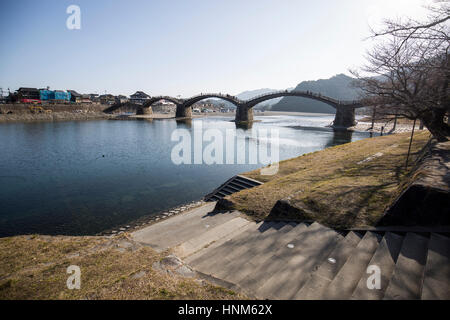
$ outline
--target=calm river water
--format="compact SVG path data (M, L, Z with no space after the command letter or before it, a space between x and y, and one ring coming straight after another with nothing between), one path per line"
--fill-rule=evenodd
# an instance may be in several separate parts
M204 130L217 129L225 135L226 130L231 129L236 139L245 141L246 151L253 144L267 143L267 139L252 138L252 133L265 128L278 130L280 140L270 142L278 144L280 161L331 146L368 137L368 133L338 134L324 127L334 119L332 115L305 116L282 116L256 117L257 121L250 130L236 129L230 118L218 117L195 119L189 122L178 122L174 120L87 121L65 122L13 123L0 124L0 236L35 233L45 234L90 235L127 223L145 215L156 213L193 200L198 200L234 175L261 167L257 164L187 164L175 165L171 159L172 148L179 143L170 139L174 129L185 129L184 133L193 133L201 124Z

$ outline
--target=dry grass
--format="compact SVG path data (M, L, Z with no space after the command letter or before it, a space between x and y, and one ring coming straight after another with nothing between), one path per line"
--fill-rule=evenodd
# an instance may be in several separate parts
M273 176L260 176L260 169L244 174L249 177L266 183L259 187L237 193L227 198L232 202L234 208L242 211L257 220L277 218L270 212L279 199L288 199L291 205L302 212L301 217L297 214L285 217L294 220L314 220L329 226L340 228L372 226L381 218L385 210L398 193L399 187L404 181L412 166L405 170L405 161L409 143L410 133L406 133L361 140L356 142L338 146L281 162L278 174ZM427 131L416 133L412 147L412 160L408 163L412 164L430 137Z
M162 259L164 255L157 253L150 248L137 245L125 237L108 238L104 237L61 237L39 236L17 236L0 239L0 299L238 299L243 297L229 290L196 279L182 277L176 274L158 271L152 268L152 264ZM81 290L69 290L65 284L70 275L66 273L68 265L78 265L81 269Z

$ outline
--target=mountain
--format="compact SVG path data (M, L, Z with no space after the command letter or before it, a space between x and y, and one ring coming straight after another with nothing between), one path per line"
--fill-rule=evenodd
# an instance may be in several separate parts
M322 94L322 95L341 100L353 100L358 98L359 93L358 89L352 87L351 84L355 79L343 74L339 74L329 79L323 79L315 81L305 81L300 83L293 91L309 91ZM313 113L335 113L335 109L327 104L312 99L297 97L284 97L276 104L272 106L272 111L310 112Z

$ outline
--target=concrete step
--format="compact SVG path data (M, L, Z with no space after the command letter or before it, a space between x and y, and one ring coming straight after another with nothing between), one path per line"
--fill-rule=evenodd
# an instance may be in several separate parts
M252 242L263 234L271 234L277 230L274 227L278 224L272 222L261 224L259 227L251 230L227 241L218 247L213 252L208 252L196 259L189 262L190 266L196 270L205 274L215 277L217 277L217 273L221 271L225 263L233 259L233 256L239 255L247 249L248 243Z
M242 268L245 269L245 273L240 275L240 278L236 282L244 291L249 293L253 296L258 288L263 285L267 277L271 276L273 272L276 272L275 267L267 268L275 264L278 259L275 255L275 253L285 246L293 242L297 239L301 238L301 234L309 227L305 224L302 223L297 225L287 233L282 235L279 239L276 240L276 246L274 249L268 250L263 254L259 254L257 258L246 261Z
M248 244L246 251L230 260L226 264L219 274L221 278L232 283L238 284L243 279L254 272L255 268L269 259L278 249L286 244L291 238L286 236L294 229L294 226L284 222L277 231L265 237L260 237Z
M174 248L173 250L174 254L182 259L197 252L215 241L219 240L226 237L234 231L242 228L246 226L252 222L240 217L237 217L233 219L225 222L215 227L208 229L208 231L201 233L195 237L189 240L182 243Z
M218 195L220 197L225 197L233 193L227 192L223 189L222 189L215 194Z
M225 191L231 193L239 192L240 190L229 185L228 185L220 190Z
M252 188L254 187L248 184L243 183L237 180L234 180L227 185L230 185L241 190Z
M450 300L450 238L434 233L432 233L429 241L428 252L424 275L424 279L421 297L424 300Z
M368 265L372 257L378 246L381 236L371 232L367 232L358 244L344 265L324 291L323 299L345 300L350 298L359 281L365 272Z
M168 219L159 222L154 224L132 233L132 236L135 241L141 242L147 244L151 244L155 240L168 233L174 232L177 228L187 224L192 224L197 222L214 209L215 204L212 202L204 205L198 208L193 209L183 214L174 216Z
M172 217L132 233L133 240L152 247L158 251L162 251L175 246L194 237L199 234L236 217L239 216L239 212L227 213L222 213L212 214L216 202L211 202L189 212Z
M239 216L239 213L235 212L230 213L225 213L209 214L199 218L189 221L182 225L175 226L168 232L162 233L157 237L153 243L157 243L158 247L164 250L174 247L178 245L183 242L187 241L197 235L226 222L235 218Z
M257 230L263 223L250 223L243 227L239 229L234 231L226 236L216 241L208 246L197 252L183 259L186 264L191 265L201 262L206 259L210 256L213 255L217 248L224 244L226 242L238 237L247 236L252 232Z
M295 295L306 282L310 273L316 270L322 262L334 248L343 237L334 231L317 223L315 223L301 233L299 237L287 245L279 249L270 260L265 270L264 284L256 290L255 295L260 298L281 299L292 299Z
M241 176L236 176L234 180L235 181L243 184L246 185L251 188L257 186L261 185L263 183Z
M362 235L353 232L349 232L344 239L339 242L335 248L329 255L328 259L324 260L316 272L312 273L303 287L298 291L294 297L297 300L314 300L319 299L323 296L325 288L327 287L348 259L355 248L361 240ZM333 259L330 263L329 259Z
M391 279L384 295L384 299L389 300L411 300L420 299L423 280L423 276L428 248L428 240L429 239L414 233L407 233L403 241L402 247Z
M246 189L253 188L253 187L261 185L262 183L258 181L242 176L237 175L230 179L209 194L205 196L205 201L210 201L218 199L221 199L227 195Z
M222 246L218 251L219 251L211 264L211 258L193 267L197 270L211 276L222 279L229 271L234 262L239 260L239 257L243 255L249 248L253 248L263 241L265 239L270 239L285 225L282 223L272 223L270 228L265 230L262 232L255 232L255 234L249 237L238 239L233 239Z
M381 300L383 297L388 285L395 267L396 262L402 246L403 238L402 236L387 232L384 236L370 262L369 261L369 266L378 266L380 269L380 289L369 289L367 283L368 278L374 273L364 273L355 290L352 295L352 299L359 300Z

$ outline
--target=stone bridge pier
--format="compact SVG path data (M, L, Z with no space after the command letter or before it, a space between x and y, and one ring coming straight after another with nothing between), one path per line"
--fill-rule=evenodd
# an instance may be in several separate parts
M334 121L332 127L337 130L345 130L352 126L356 125L355 116L355 108L346 106L338 106L340 105L336 106L336 113Z
M153 111L151 106L146 107L142 106L143 107L139 106L136 111L136 115L148 115L153 114Z
M176 118L186 118L191 119L192 117L192 106L189 106L187 107L183 104L179 104L181 105L176 105Z
M237 106L235 118L235 123L239 125L240 124L244 124L253 122L253 108L251 108L245 105L240 105L238 106Z

